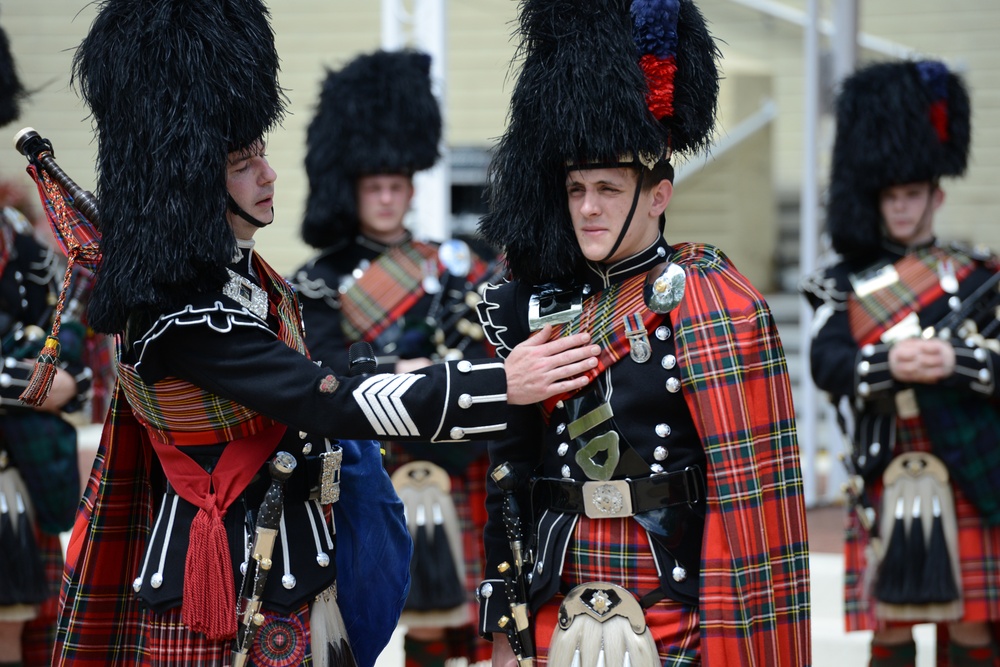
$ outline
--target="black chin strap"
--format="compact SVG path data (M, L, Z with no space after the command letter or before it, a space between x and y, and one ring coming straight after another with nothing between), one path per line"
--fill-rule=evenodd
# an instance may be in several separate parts
M624 239L628 231L636 210L642 188L644 176L644 170L640 167L637 171L637 180L635 190L631 207L620 232L613 246L609 252L599 263L607 262L617 251Z
M229 210L251 224L259 228L264 228L273 222L273 206L272 209L272 221L268 222L261 221L255 218L241 208L227 192L227 203Z

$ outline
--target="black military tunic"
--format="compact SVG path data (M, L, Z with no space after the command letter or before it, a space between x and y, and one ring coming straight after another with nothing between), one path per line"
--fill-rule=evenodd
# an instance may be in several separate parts
M581 454L593 432L574 439L570 424L591 411L610 407L613 416L604 426L618 433L620 455L610 479L632 481L634 499L645 494L658 499L665 490L656 486L670 478L674 493L690 494L691 503L651 512L640 506L637 519L652 534L664 539L651 538L665 596L680 601L697 604L703 506L696 502L704 487L705 455L680 387L680 375L669 313L647 335L652 355L641 363L627 354L602 373L582 394L557 403L549 415L536 406L512 408L508 434L490 445L491 464L511 463L522 486L520 506L531 511L535 565L529 595L533 608L551 598L559 590L562 559L580 513L601 517L601 510L583 506L593 503L581 486L593 479L594 467L612 466L612 462ZM487 291L481 314L487 334L503 356L529 335L529 301L540 289L514 281ZM497 564L510 557L509 541L502 522L503 495L492 481L488 486L487 577L477 592L481 602L480 633L499 632L498 617L509 612L501 580L495 577ZM665 261L672 249L662 239L638 255L608 266L590 263L573 288L587 298L613 285L647 273Z

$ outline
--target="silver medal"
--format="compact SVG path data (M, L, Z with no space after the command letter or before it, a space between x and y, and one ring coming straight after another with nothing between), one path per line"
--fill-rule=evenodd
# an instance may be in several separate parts
M637 363L645 363L651 358L652 353L648 335L639 313L635 313L623 318L630 347L630 357Z
M423 267L423 276L421 285L424 291L428 294L436 294L441 291L442 287L441 283L437 274L437 262L432 259L424 260Z
M954 295L958 293L959 286L953 265L950 259L942 260L938 265L939 283L943 291L950 295Z

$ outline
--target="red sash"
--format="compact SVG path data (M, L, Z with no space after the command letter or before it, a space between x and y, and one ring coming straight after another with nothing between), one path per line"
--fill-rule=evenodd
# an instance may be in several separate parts
M159 440L150 432L150 440L171 485L180 497L199 508L191 527L185 567L182 607L182 620L190 629L204 634L210 639L234 638L236 631L236 601L231 558L223 520L227 508L234 502L265 463L286 431L285 425L277 424L251 436L230 442L211 473L175 446Z

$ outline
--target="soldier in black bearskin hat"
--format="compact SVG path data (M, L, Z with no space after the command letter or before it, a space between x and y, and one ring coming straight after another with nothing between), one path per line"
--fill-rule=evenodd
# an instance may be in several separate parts
M413 51L377 52L360 56L326 78L315 117L309 127L306 162L310 191L301 236L321 252L295 273L292 281L301 301L311 355L334 368L344 364L347 346L362 339L372 344L380 364L398 373L419 369L437 360L487 357L481 328L469 301L489 268L463 241L451 240L441 245L417 241L403 223L414 194L413 174L436 164L441 133L441 113L431 87L429 55ZM408 630L405 645L408 665L441 666L448 657L467 657L473 662L489 658L488 645L475 634L473 596L482 567L482 511L488 457L484 445L448 449L429 444L388 442L386 464L406 508L416 546L412 563L413 582L402 620ZM447 539L432 539L435 532Z
M491 481L488 486L487 579L479 587L481 631L494 637L494 665L539 664L582 666L746 665L797 667L810 664L808 552L801 476L788 374L774 322L763 298L716 247L664 241L665 211L673 192L671 154L696 152L710 143L718 94L717 49L698 8L689 0L526 0L520 11L523 62L511 102L510 123L493 161L482 235L504 249L514 281L486 290L479 312L487 335L502 356L536 330L553 324L561 335L588 330L603 349L587 387L516 411L503 439L490 443Z
M298 300L289 284L254 250L254 232L272 223L276 174L266 159L264 136L283 116L283 98L268 11L261 0L104 0L74 62L74 76L93 115L98 141L100 260L89 312L91 327L117 336L119 380L94 467L68 550L54 665L218 665L371 667L396 625L409 576L410 540L399 501L382 467L377 443L335 437L406 439L439 442L482 438L506 428L506 402L525 403L583 383L573 377L596 363L585 335L566 343L540 337L521 347L508 363L459 361L435 365L414 373L374 375L363 350L348 377L308 358Z
M91 385L90 374L81 362L84 340L84 329L67 317L59 339L65 353L53 380L53 389L42 406L27 406L18 399L29 383L35 361L51 324L60 275L55 254L34 238L32 225L20 210L6 205L0 209L0 329L2 374L0 378L0 581L0 667L48 665L54 636L56 609L63 560L59 533L71 526L80 495L75 428L59 415L84 408ZM25 93L17 73L6 33L0 27L0 127L5 127L20 116L20 102Z
M991 255L937 239L934 219L945 198L939 179L965 173L970 141L970 100L961 79L938 61L874 63L845 80L838 104L827 222L836 262L803 282L803 290L817 312L811 352L813 378L835 403L851 448L853 505L846 543L847 630L874 630L871 665L881 667L913 666L916 655L910 626L924 622L947 624L947 664L954 666L993 665L997 655L988 622L1000 620L1000 572L993 554L1000 550L1000 499L996 496L1000 475L995 454L1000 422L998 409L996 291L998 265Z

